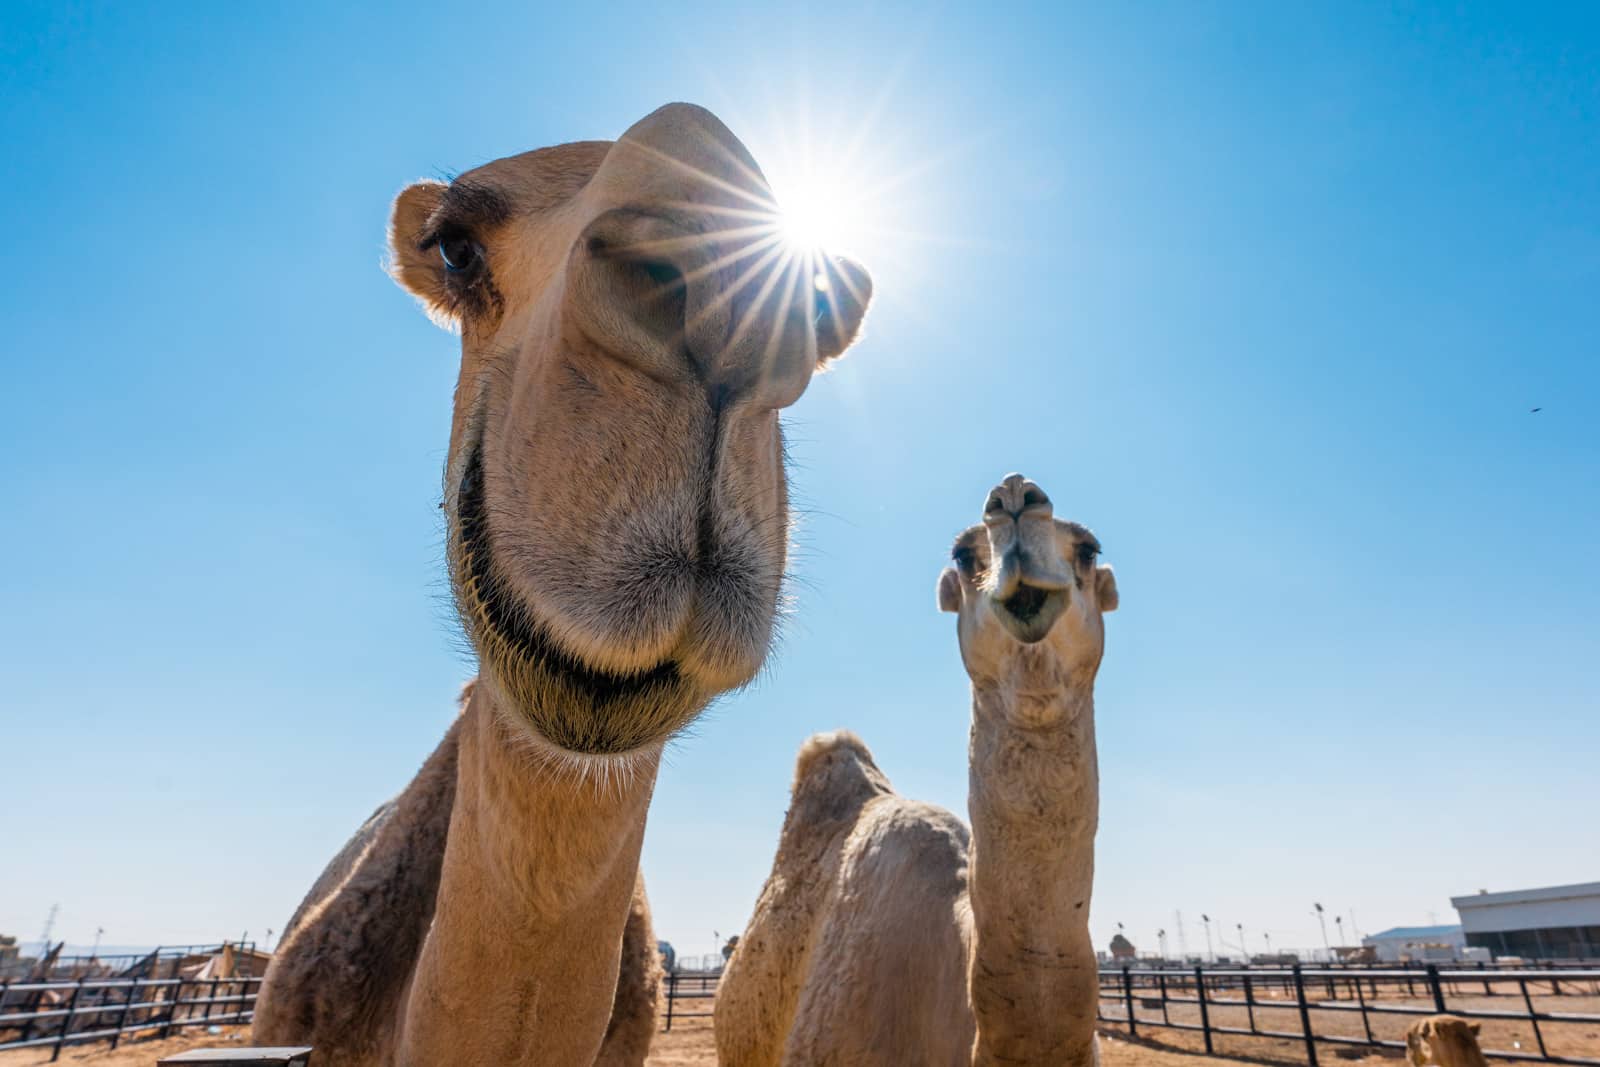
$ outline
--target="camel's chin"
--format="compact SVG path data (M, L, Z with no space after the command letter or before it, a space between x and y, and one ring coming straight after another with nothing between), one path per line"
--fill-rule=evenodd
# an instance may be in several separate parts
M458 609L480 658L509 702L544 739L561 748L584 754L620 754L662 742L686 725L716 694L748 684L764 661L778 609L782 557L774 558L754 539L721 543L698 561L647 542L611 547L639 559L627 583L609 588L559 581L560 564L543 573L527 573L499 554L485 494L482 447L468 453L452 514L450 562ZM576 573L595 562L573 559L568 565Z

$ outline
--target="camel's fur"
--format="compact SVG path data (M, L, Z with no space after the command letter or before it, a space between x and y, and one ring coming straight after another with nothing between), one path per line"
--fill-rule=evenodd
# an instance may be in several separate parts
M950 812L896 795L861 740L846 732L814 736L800 751L792 796L771 874L719 987L715 1021L720 1062L749 1067L840 1065L1088 1064L1094 1061L1095 960L1088 941L1087 917L1097 803L1091 692L1103 645L1102 613L1116 608L1117 595L1110 569L1094 564L1099 542L1082 526L1054 520L1038 487L1013 475L989 496L1004 506L957 540L955 567L940 578L940 605L958 612L963 660L973 681L971 831ZM1037 582L1061 594L1042 633L999 618L991 603Z
M256 1039L271 1044L313 1043L322 1067L418 1067L446 1063L639 1064L647 1051L660 974L637 862L662 745L717 695L754 677L770 642L787 551L787 495L777 411L797 399L818 365L838 355L856 336L871 289L864 270L844 259L782 257L767 184L741 144L707 111L671 104L637 123L617 143L581 142L497 160L445 184L421 181L398 196L390 231L395 277L463 338L443 497L452 588L482 669L455 725L409 786L369 820L317 881L280 948L257 1005Z
M1417 1020L1411 1024L1406 1033L1407 1056L1415 1067L1434 1064L1438 1067L1486 1067L1486 1061L1478 1042L1481 1026L1478 1022L1470 1022L1454 1015L1440 1014Z

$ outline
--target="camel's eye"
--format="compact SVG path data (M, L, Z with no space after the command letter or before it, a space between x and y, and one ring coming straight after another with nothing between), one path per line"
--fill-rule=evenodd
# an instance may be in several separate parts
M443 235L438 242L438 248L441 259L447 271L454 273L465 273L476 267L483 256L481 248L464 232Z
M1099 547L1089 542L1080 542L1076 551L1078 562L1086 566L1092 565L1099 553Z
M952 552L952 558L959 570L971 579L976 569L976 554L972 548L964 545L956 547Z

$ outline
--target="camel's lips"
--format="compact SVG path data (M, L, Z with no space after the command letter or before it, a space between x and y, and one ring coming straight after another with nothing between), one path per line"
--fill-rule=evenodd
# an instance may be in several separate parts
M458 490L457 513L458 547L461 561L457 578L459 604L470 632L485 630L517 658L560 678L599 705L633 697L642 697L663 686L673 686L681 680L678 664L670 659L634 672L623 673L595 667L564 648L526 603L498 577L484 505L483 453L481 442L472 445Z
M1019 641L1031 644L1043 639L1049 632L1066 607L1069 593L1064 589L1047 589L1022 580L1008 597L990 599L990 605L996 616L1008 632Z

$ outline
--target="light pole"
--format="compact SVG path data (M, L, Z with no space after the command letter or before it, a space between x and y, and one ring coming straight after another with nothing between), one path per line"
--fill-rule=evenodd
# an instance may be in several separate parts
M92 961L97 959L98 948L104 931L103 927L97 927L94 941L91 953L91 959Z
M1239 937L1239 946L1243 963L1248 964L1250 957L1248 950L1245 943L1245 936L1242 923L1236 923L1236 927Z
M1326 929L1323 906L1319 903L1314 903L1315 912L1320 926L1325 948L1325 959L1331 961L1332 956L1331 947L1329 944Z
M1347 945L1347 941L1343 931L1343 920L1342 916L1335 915L1336 928L1338 935L1338 939L1343 947Z
M1207 952L1210 962L1215 963L1216 959L1211 936L1210 920L1209 915L1202 913L1202 919L1206 934L1207 948Z
M1266 953L1269 958L1272 957L1272 953L1270 937L1269 933L1264 932L1263 935L1266 945Z

